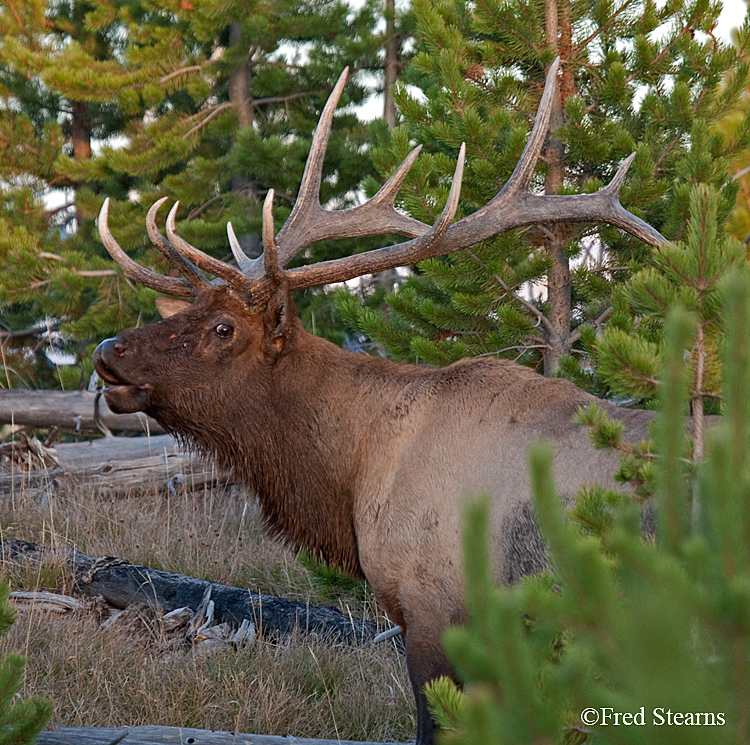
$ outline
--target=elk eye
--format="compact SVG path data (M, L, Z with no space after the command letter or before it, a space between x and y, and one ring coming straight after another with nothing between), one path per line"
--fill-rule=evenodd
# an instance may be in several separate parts
M227 324L221 323L215 327L214 331L220 338L225 339L231 337L234 331L233 327Z

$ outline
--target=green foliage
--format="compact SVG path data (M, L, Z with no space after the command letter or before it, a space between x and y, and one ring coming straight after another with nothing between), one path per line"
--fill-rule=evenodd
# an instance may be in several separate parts
M443 643L467 689L457 705L457 691L433 687L432 700L449 726L443 742L459 745L501 743L746 743L750 725L750 541L750 439L747 428L750 400L750 345L746 332L750 319L750 274L745 270L723 280L729 329L725 370L726 416L712 433L708 459L688 469L681 446L690 372L684 361L684 346L694 333L696 316L677 307L668 320L655 437L655 491L656 536L644 536L643 511L632 499L597 489L582 494L572 514L566 514L555 491L551 471L552 455L545 446L535 446L530 455L537 519L549 551L551 572L506 589L495 588L488 563L487 504L478 502L468 510L464 542L470 625L447 632Z
M585 409L580 408L573 420L577 423L589 427L592 444L598 449L617 451L621 459L620 466L615 475L615 481L629 485L635 496L645 501L654 493L654 456L652 440L646 440L636 443L625 442L621 439L625 431L620 420L610 418L606 411L595 403ZM582 499L578 505L578 509L591 501L595 513L601 505L603 498L609 501L614 497L608 492L601 492L597 486L590 495L586 491L582 492ZM690 449L690 440L685 436L682 441L683 453L688 458ZM593 517L593 522L598 522L598 517Z
M425 691L428 703L434 715L437 726L444 731L449 731L455 729L465 714L466 698L456 686L452 679L445 677L441 677L429 682L426 687Z
M31 745L48 722L53 710L52 703L43 698L19 699L18 692L23 688L26 659L18 654L10 654L0 661L0 745ZM0 637L7 634L15 619L15 613L8 600L11 589L7 583L0 583Z
M581 408L574 419L576 423L590 426L592 430L592 442L598 449L613 449L620 447L625 428L624 424L618 420L609 418L604 410L595 404L591 404L585 410Z
M717 189L717 224L721 224L734 205L737 184L728 183L727 164L750 145L750 118L732 136L712 128L728 111L736 110L749 70L743 54L750 40L746 32L736 50L718 41L712 31L720 6L718 2L682 0L659 5L647 0L635 2L557 3L559 38L550 38L545 32L545 8L556 3L491 0L481 3L414 0L419 46L396 91L403 122L391 134L380 128L372 156L380 172L390 172L416 141L424 148L400 195L401 206L415 218L432 223L445 201L461 141L466 142L467 160L458 218L474 212L490 200L509 177L521 154L539 99L546 69L558 53L562 58L562 108L545 152L546 167L537 169L532 188L549 193L586 193L609 182L623 158L635 150L636 156L621 193L622 204L673 240L683 240L692 190L696 184L711 184ZM610 379L603 379L591 358L593 337L618 304L617 287L648 260L652 250L609 225L534 226L490 241L458 255L421 263L398 291L386 297L387 309L366 309L358 319L340 297L337 302L352 324L395 357L444 364L463 356L485 354L509 358L537 367L543 362L545 374L562 374L599 395L609 392ZM648 391L652 370L635 369ZM565 288L565 292L541 294L540 287ZM561 163L552 155L559 144Z
M641 400L650 400L656 395L659 385L656 375L664 352L663 323L670 310L679 304L694 314L697 320L697 334L685 345L690 351L691 384L690 396L693 401L721 394L721 350L724 339L721 282L731 268L744 263L745 247L725 232L724 196L711 187L698 185L691 190L689 218L683 240L672 244L665 244L655 251L645 267L636 273L621 289L630 313L623 314L609 325L595 342L595 359L598 372L615 393Z
M745 240L750 233L750 173L747 169L747 157L745 153L738 153L732 160L728 171L739 186L738 193L738 198L728 224L728 229L730 233L740 240ZM750 109L747 105L748 97L748 85L741 99L741 106L731 108L716 126L725 136L742 138L747 130L747 122L750 117ZM733 30L733 42L747 60L747 40L748 30L747 25Z
M326 563L310 552L303 550L298 553L297 559L304 568L310 571L312 580L320 596L330 600L345 596L353 597L359 600L364 600L367 592L365 583L361 580L351 577L336 567Z

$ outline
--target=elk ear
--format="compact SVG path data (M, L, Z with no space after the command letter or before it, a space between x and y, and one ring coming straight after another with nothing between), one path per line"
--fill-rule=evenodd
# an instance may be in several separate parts
M180 312L187 310L192 305L188 301L180 300L172 297L164 296L157 296L155 302L157 310L164 320Z
M278 285L274 294L267 303L264 315L264 324L266 335L266 340L277 354L281 350L291 328L295 312L294 304L290 297L287 280L283 280Z

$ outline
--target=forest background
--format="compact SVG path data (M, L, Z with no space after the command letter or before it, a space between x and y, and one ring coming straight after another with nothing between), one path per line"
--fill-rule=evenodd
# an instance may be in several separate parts
M587 191L606 181L630 149L638 152L622 197L626 207L646 217L671 240L684 234L691 188L701 183L714 190L721 231L742 240L750 232L745 80L747 35L735 32L733 45L718 36L721 3L533 3L496 3L472 10L470 5L416 1L411 7L371 0L354 10L342 2L232 2L14 0L0 8L0 222L0 346L6 387L82 387L90 382L92 346L123 328L155 319L154 292L130 284L113 265L96 235L96 216L105 196L112 198L112 230L134 258L162 271L170 271L145 238L145 211L159 196L179 199L178 228L189 241L222 259L230 256L224 227L230 219L247 253L259 253L260 205L269 187L277 192L276 223L281 224L291 209L318 114L343 66L353 70L327 155L322 202L343 209L370 194L414 141L423 143L425 152L401 192L400 207L429 223L441 208L459 141L467 139L470 164L460 211L465 215L493 196L510 173L535 109L546 65L559 53L565 63L557 119L535 187L549 191ZM632 282L644 271L664 271L658 255L607 229L541 226L479 247L474 253L372 278L347 291L321 287L296 299L306 328L353 349L442 364L473 353L516 358L550 375L563 374L597 393L649 404L662 327L658 309L636 302ZM373 240L319 244L306 253L307 262L372 248ZM707 317L703 339L710 374L721 336ZM709 374L696 393L709 406L718 381ZM554 38L545 32L544 14L553 6L560 19ZM366 123L359 112L372 99L384 114ZM728 13L739 23L744 6Z

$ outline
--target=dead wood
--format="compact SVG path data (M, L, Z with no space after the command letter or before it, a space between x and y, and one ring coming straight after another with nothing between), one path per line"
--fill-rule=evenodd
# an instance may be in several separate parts
M375 743L335 740L309 739L303 738L245 734L176 727L152 726L138 726L126 728L78 727L63 727L59 731L41 733L36 745L240 745L380 745ZM383 745L396 745L393 743L387 743Z
M213 619L239 629L245 619L254 625L259 636L287 635L299 631L349 643L371 643L381 630L376 623L355 618L332 607L319 607L182 575L132 564L116 557L97 558L70 549L54 552L49 548L18 540L0 542L3 561L35 572L42 562L54 561L64 563L74 576L77 592L91 598L102 597L111 606L123 609L134 603L141 603L158 612L187 607L197 611L210 588Z
M196 489L208 484L226 484L229 480L227 474L218 471L210 464L179 449L175 440L168 434L152 437L109 437L77 443L62 443L48 451L59 465L49 468L14 468L0 472L0 494L7 494L29 489L44 493L67 484L72 485L84 482L101 491L112 493L126 493L136 489L153 487L174 488L181 484L186 489Z
M24 471L29 471L52 468L61 466L54 450L47 442L43 443L36 437L28 436L22 432L18 434L18 439L0 444L0 468L7 470ZM56 436L57 430L53 430Z
M87 391L24 390L13 389L0 391L0 425L9 424L43 429L55 427L60 427L78 432L97 430L111 430L130 431L148 434L163 434L165 430L153 420L141 413L120 415L110 411L103 397Z
M10 593L9 599L14 607L21 609L30 609L51 611L59 613L66 613L84 608L84 604L76 598L62 594L42 591L14 591Z

